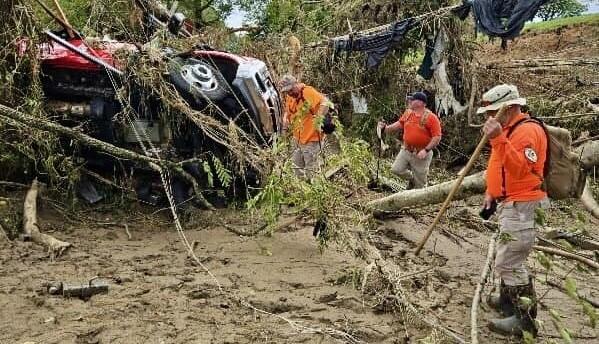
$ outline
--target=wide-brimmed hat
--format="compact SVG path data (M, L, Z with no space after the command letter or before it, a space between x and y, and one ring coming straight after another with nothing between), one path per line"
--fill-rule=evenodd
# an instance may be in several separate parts
M288 75L285 75L279 80L278 85L280 91L283 92L287 92L297 83L297 79L291 75L287 74Z
M505 106L512 105L526 105L526 99L521 97L516 86L507 84L503 84L494 87L482 95L482 106L478 108L477 113L480 114L484 113L488 111L493 111L498 110L505 105Z

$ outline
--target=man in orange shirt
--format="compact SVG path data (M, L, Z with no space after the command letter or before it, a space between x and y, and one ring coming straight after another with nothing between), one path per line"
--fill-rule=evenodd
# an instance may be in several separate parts
M380 121L379 126L384 133L390 133L403 130L403 145L392 166L392 172L397 175L408 180L408 189L415 188L421 188L426 186L428 173L433 155L432 151L440 142L442 134L440 122L436 115L426 108L427 96L422 92L417 92L408 97L409 107L395 123L388 125Z
M492 208L494 202L498 202L498 214L500 231L495 262L495 270L501 278L500 296L490 299L490 305L502 313L506 318L491 320L489 326L492 331L510 335L522 335L524 330L536 336L537 332L535 321L537 309L534 287L526 268L526 260L532 249L535 239L535 209L547 203L547 194L542 188L548 141L544 129L540 124L529 119L528 114L522 113L521 106L526 105L526 99L520 97L517 87L512 85L498 85L483 95L483 106L476 112L489 116L482 130L488 135L492 149L488 164L486 175L487 188L484 201L484 209ZM507 106L506 119L501 123L494 117L502 106Z
M323 122L318 119L324 117L328 112L331 103L325 96L312 87L298 82L292 75L285 75L279 82L279 88L281 92L286 93L285 100L285 112L283 116L283 128L286 129L289 127L293 134L294 140L294 149L292 157L294 165L294 170L297 175L304 178L310 179L318 167L318 157L323 147L324 134L321 132L321 128L317 127L317 123Z

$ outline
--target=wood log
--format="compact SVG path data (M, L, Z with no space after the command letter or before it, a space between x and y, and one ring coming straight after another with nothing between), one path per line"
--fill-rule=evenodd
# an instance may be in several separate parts
M50 254L51 260L59 256L73 244L66 242L57 239L52 236L40 232L37 222L37 198L39 189L39 185L37 179L34 179L30 188L26 195L24 203L24 232L36 243L47 247Z
M594 217L599 219L599 203L595 200L591 189L590 182L590 178L587 177L587 179L585 187L581 196L581 201L585 207Z
M444 201L454 185L456 181L452 180L443 183L420 189L415 189L401 192L385 197L368 202L367 206L375 212L385 212L396 211L404 208L434 204L440 203ZM464 199L472 195L483 193L486 187L484 176L484 172L480 172L475 174L465 177L459 189L453 198L455 200Z
M599 166L599 139L594 141L588 141L581 145L575 149L576 154L579 156L582 163L585 169L589 169L595 166Z

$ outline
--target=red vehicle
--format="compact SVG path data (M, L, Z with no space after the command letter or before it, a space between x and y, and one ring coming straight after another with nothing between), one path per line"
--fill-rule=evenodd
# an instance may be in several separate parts
M49 111L60 115L64 124L83 128L89 135L113 144L131 149L139 148L139 132L157 148L167 158L183 160L210 154L226 162L225 150L207 137L194 124L180 116L175 124L172 116L164 116L163 105L160 99L141 87L129 84L128 100L118 99L116 89L125 81L120 79L118 61L115 57L122 49L134 54L138 51L137 45L109 40L100 40L87 44L82 39L66 39L60 44L60 38L40 46L42 83ZM237 55L204 47L199 48L182 56L165 50L163 56L168 61L170 68L167 81L173 84L182 97L196 110L205 110L210 103L216 104L221 110L215 115L226 123L231 119L263 145L268 145L280 129L281 101L265 63L257 59ZM155 186L157 179L152 172L138 166L124 164L99 153L83 149L79 154L83 162L88 168L101 173L133 175L138 198L153 204L159 203L162 194ZM84 180L80 189L81 195L90 202L95 202L103 198L90 183ZM188 198L190 186L182 181L174 180L173 185L177 202L182 202ZM207 179L202 167L191 165L183 167L200 181ZM129 121L123 114L123 101L134 110L135 118Z

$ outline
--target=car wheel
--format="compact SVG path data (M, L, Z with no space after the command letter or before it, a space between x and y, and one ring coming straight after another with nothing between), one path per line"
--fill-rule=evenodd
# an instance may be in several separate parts
M220 72L211 65L203 61L192 58L185 59L179 58L175 58L170 66L170 79L177 89L185 98L194 100L195 106L204 106L210 101L214 102L222 100L229 95L229 88L224 78Z

